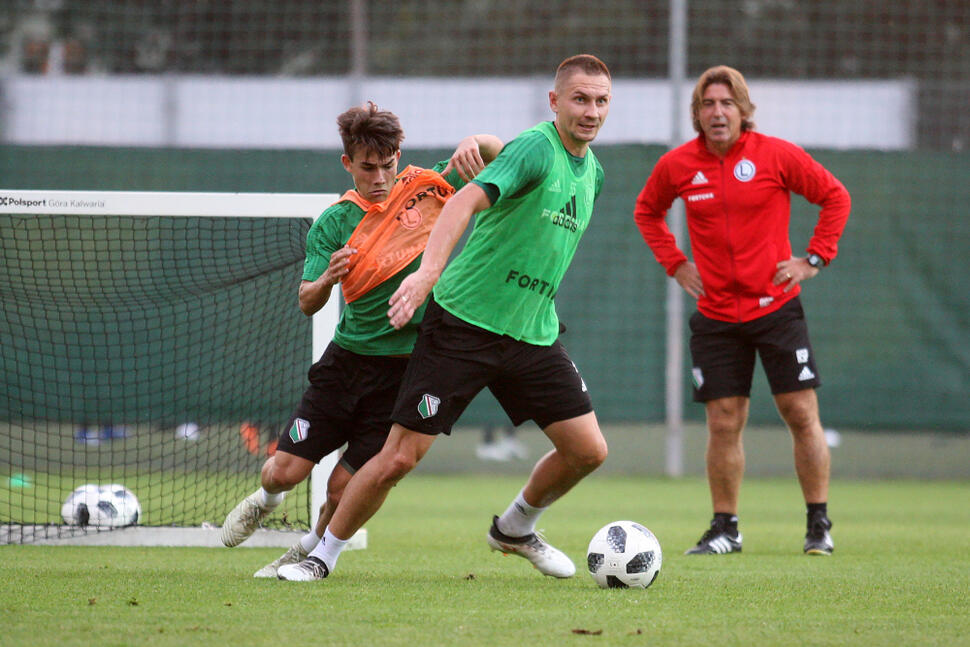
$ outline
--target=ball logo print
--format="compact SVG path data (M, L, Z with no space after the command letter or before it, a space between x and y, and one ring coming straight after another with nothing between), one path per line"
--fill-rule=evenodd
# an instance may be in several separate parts
M638 523L630 521L617 521L606 525L595 534L590 542L587 555L588 571L595 582L602 588L648 588L654 582L660 571L662 563L662 552L659 542L650 530Z

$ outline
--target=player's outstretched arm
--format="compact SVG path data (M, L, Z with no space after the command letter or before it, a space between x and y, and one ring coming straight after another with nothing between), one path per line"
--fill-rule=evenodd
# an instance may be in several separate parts
M459 144L442 173L445 177L453 168L465 182L469 182L489 163L496 157L503 147L502 141L497 136L486 134L470 135L463 139Z
M392 327L399 329L409 322L415 311L426 299L442 272L454 247L467 227L469 220L473 215L490 206L490 202L484 190L476 184L468 184L459 191L445 204L431 232L418 270L406 277L389 300L390 307L388 314Z

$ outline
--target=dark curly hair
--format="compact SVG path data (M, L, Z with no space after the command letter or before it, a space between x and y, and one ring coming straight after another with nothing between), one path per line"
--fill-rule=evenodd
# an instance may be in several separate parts
M388 157L398 151L404 138L404 133L397 116L391 112L379 109L375 102L369 101L365 106L351 108L338 116L337 121L345 153L352 160L356 151L372 151L383 157Z

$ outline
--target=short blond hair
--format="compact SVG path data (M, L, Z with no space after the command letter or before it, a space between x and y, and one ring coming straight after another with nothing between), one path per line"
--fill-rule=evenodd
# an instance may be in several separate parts
M709 86L716 83L724 85L728 87L740 110L742 118L741 125L741 131L754 130L756 126L753 117L756 107L751 101L747 84L742 74L737 70L728 66L722 65L709 68L700 77L693 92L691 103L691 114L693 126L696 132L700 133L704 132L699 120L699 115L704 93Z
M611 80L611 75L609 70L605 63L594 55L588 54L579 54L570 57L562 61L557 69L554 85L557 88L575 73L580 72L587 74L591 76L602 75Z

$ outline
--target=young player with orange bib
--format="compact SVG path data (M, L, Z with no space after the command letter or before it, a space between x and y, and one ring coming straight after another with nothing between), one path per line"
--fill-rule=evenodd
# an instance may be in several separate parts
M419 308L403 326L391 326L386 315L388 300L404 278L418 267L430 230L446 201L500 152L503 142L491 135L474 135L463 140L450 159L427 169L410 166L397 173L404 134L397 117L371 103L343 112L337 119L344 149L341 159L355 186L321 214L308 231L303 277L299 290L299 306L306 316L313 315L329 301L334 286L341 283L345 301L333 340L308 373L309 384L289 423L280 435L276 453L263 464L260 489L241 501L226 517L222 530L222 542L233 547L246 540L282 501L286 492L304 480L323 457L347 444L327 483L327 499L313 528L280 558L260 569L254 576L276 578L279 566L301 562L317 544L351 476L382 448L391 425L390 414L425 310Z

